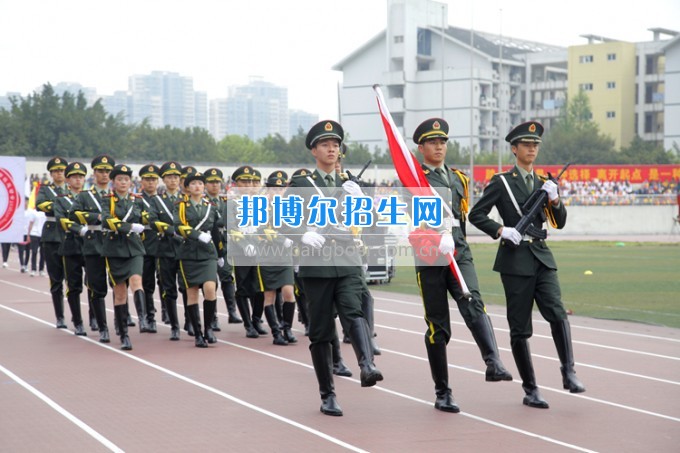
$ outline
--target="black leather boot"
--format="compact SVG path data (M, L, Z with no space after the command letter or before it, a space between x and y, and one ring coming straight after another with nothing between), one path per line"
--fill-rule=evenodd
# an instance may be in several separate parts
M93 297L91 296L90 291L87 291L88 299L88 310L89 326L92 331L99 331L99 327L95 312L94 305Z
M525 396L522 403L530 407L547 409L550 405L542 398L535 381L535 377L528 340L524 339L511 340L511 346L514 358L521 378L523 382L522 386L525 392Z
M74 331L75 335L80 336L86 336L87 334L84 328L83 323L80 304L80 293L68 293L67 298L68 303L72 316L72 320L74 324Z
M260 292L254 295L251 300L253 305L252 314L252 325L259 335L265 335L269 333L262 325L262 318L264 310L264 294Z
M133 295L134 303L138 317L139 329L140 333L149 332L149 328L147 322L146 304L146 300L145 295L143 290L140 289L135 291Z
M181 293L183 303L184 311L184 329L187 333L187 335L192 336L195 334L194 327L190 319L188 311L187 299L187 295L186 290L179 289L180 295Z
M136 326L136 324L132 318L130 314L129 305L127 299L125 304L126 308L126 322L128 327L132 327Z
M446 412L457 413L461 410L452 396L452 392L448 385L448 367L446 343L437 343L431 344L426 337L425 344L433 381L434 381L436 398L434 406L438 410Z
M507 370L500 359L496 340L490 318L487 314L483 314L473 321L469 327L474 339L480 350L483 359L487 366L485 376L486 381L490 382L505 381L512 381L512 376Z
M319 386L319 390L322 402L319 410L326 415L337 416L343 416L342 410L337 402L334 387L332 367L332 346L328 343L310 344L310 351L315 372Z
M204 336L206 341L210 344L213 344L217 343L217 338L216 338L212 329L212 323L216 316L216 300L204 300L203 304L204 314L205 334Z
M166 306L168 319L171 329L170 341L178 341L180 338L180 332L178 315L177 310L176 300L170 299L166 299Z
M236 302L238 310L239 310L246 333L246 337L251 338L258 338L259 336L258 332L254 328L252 324L248 299L245 297L237 297Z
M295 286L295 294L296 302L298 310L298 320L304 327L305 332L304 335L307 336L309 335L309 322L307 306L306 299L303 294L300 290L296 284Z
M198 304L194 304L192 305L188 305L187 313L195 335L195 346L201 348L207 348L208 345L203 336L200 321L200 312Z
M368 325L364 318L355 318L349 327L349 335L351 339L351 343L357 357L358 363L361 370L360 377L362 387L368 387L373 386L379 381L383 381L383 374L374 366L372 348L370 342L370 333Z
M381 355L381 351L378 346L375 340L374 319L374 300L369 290L365 289L362 293L362 310L367 323L369 327L370 337L370 341L374 356L375 355Z
M345 364L342 357L339 338L336 331L333 341L331 343L332 348L332 352L333 374L340 376L347 377L351 377L352 373L350 369Z
M156 313L153 296L153 293L149 294L145 293L145 302L147 326L147 333L157 333L157 324L155 318L155 311Z
M561 365L561 371L563 379L563 388L568 390L572 393L582 393L586 390L584 386L577 377L574 368L573 350L572 345L569 321L566 319L556 323L551 323L551 331Z
M94 311L98 324L100 337L99 338L99 342L104 343L109 343L110 339L106 316L105 298L94 298L92 301Z
M160 291L161 307L162 314L161 317L163 323L167 325L171 324L170 323L170 319L168 314L167 305L168 303L166 299L163 294L163 291Z
M239 324L243 322L241 318L237 312L237 307L235 295L234 283L232 279L228 279L228 280L222 283L222 290L226 305L228 313L228 324Z
M127 316L128 318L127 306L125 303L120 305L114 305L115 319L120 337L122 350L132 350L132 346L129 338L128 333Z
M283 313L283 321L282 325L284 338L290 343L296 343L297 339L294 335L292 331L292 326L294 317L295 309L295 302L284 302L282 309Z
M279 326L275 306L273 305L268 305L264 307L264 313L271 330L273 338L273 344L278 345L288 345L288 341L285 339Z
M63 329L67 328L64 317L63 291L51 294L56 320L56 328Z

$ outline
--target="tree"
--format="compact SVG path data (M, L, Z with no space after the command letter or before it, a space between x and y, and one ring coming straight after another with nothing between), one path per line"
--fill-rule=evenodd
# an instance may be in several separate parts
M613 163L630 164L672 164L680 161L675 153L671 151L665 151L662 147L651 142L644 141L640 137L636 135L627 148L622 148L618 156L618 161Z

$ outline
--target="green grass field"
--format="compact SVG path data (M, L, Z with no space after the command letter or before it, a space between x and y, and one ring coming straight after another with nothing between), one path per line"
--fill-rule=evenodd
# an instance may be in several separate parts
M607 319L625 320L680 328L680 244L641 243L587 242L554 241L549 244L557 261L565 308L572 310L575 315ZM491 270L498 246L494 244L471 244L482 295L487 305L506 305L499 274ZM399 293L418 294L411 258L403 258L395 276L390 283L371 287L376 289ZM583 275L586 270L592 271L592 275Z

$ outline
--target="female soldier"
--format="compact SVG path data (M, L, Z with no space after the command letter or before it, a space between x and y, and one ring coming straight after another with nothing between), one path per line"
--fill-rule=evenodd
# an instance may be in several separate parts
M178 256L181 280L187 292L187 311L195 336L195 346L202 348L217 342L211 327L216 311L216 288L218 260L221 268L224 262L224 253L219 230L217 209L204 198L205 177L198 171L186 176L184 183L186 198L175 205L174 220L177 232L185 239L180 246ZM204 293L204 312L205 338L202 333L198 303L199 287Z
M134 195L130 193L132 169L128 165L120 164L114 167L110 174L113 185L113 193L104 199L102 222L106 230L104 236L102 253L105 258L108 277L113 288L115 319L117 324L123 350L131 350L132 346L127 331L127 291L128 285L133 294L135 305L143 311L138 313L140 325L146 321L145 304L145 297L142 286L143 259L145 251L140 235L144 230L142 223L142 210Z

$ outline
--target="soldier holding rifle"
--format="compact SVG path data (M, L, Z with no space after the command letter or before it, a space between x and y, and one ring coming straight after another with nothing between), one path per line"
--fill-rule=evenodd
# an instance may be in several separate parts
M516 126L506 137L516 158L516 165L511 170L494 175L469 215L470 222L493 238L501 238L494 267L495 271L500 272L507 300L507 316L510 328L512 352L523 383L525 394L523 405L539 408L549 408L548 403L541 397L536 382L528 341L532 334L531 312L535 300L543 317L550 323L552 335L560 360L564 388L573 393L580 393L586 390L575 374L569 321L562 302L556 263L552 254L541 234L522 234L514 227L523 222L520 206L525 205L528 199L543 200L543 215L534 217L532 224L535 228L527 231L540 232L543 220L547 220L555 228L563 228L566 222L566 208L560 199L556 182L550 179L535 176L533 165L538 154L544 127L536 121L529 121ZM495 205L504 223L500 224L487 216ZM536 190L544 191L540 198L531 194Z

